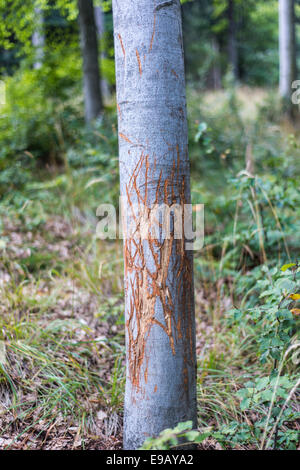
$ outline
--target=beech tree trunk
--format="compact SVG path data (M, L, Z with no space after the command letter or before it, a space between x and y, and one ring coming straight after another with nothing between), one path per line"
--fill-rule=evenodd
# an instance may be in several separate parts
M280 70L280 81L279 88L281 97L287 102L291 103L292 83L296 78L296 57L295 34L294 7L294 0L279 0L279 48Z
M234 0L228 0L228 35L229 33L228 40L228 56L229 62L231 66L234 77L236 81L239 79L238 54L237 42L236 31L236 24L235 13Z
M42 63L44 54L45 39L44 28L44 19L43 12L40 8L35 8L34 10L36 18L36 29L32 36L32 45L35 50L35 61L33 65L35 69L39 69L42 67Z
M85 118L87 123L99 116L102 110L102 101L100 85L100 77L98 51L98 43L94 12L93 1L91 0L78 0L79 17L80 35L83 60L83 79L84 89L85 111Z
M104 14L101 6L98 6L94 8L95 19L98 37L100 41L103 37L105 31ZM103 76L102 69L101 72L101 81L100 79L101 94L104 101L109 99L110 94L108 82L107 81ZM105 58L105 54L100 47L100 60L104 58Z
M196 427L196 373L193 262L192 252L186 250L185 239L175 239L173 228L168 239L160 228L157 239L146 227L153 213L153 204L164 204L168 207L175 203L180 207L190 203L190 171L188 147L183 48L180 1L140 0L113 0L113 7L119 142L120 185L123 199L123 218L132 224L134 230L124 234L126 352L126 382L124 420L124 449L138 449L148 436L157 436L163 429L173 427L180 422L192 420ZM148 240L142 234L147 230Z

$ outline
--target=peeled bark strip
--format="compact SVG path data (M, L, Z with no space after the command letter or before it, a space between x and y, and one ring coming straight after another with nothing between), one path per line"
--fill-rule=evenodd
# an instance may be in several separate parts
M296 67L295 34L294 7L294 0L279 0L279 46L280 68L280 94L282 98L290 101L292 92L292 83L296 78Z
M81 45L83 60L83 76L84 88L85 114L86 122L89 122L99 116L102 110L102 103L100 85L100 77L98 55L98 46L97 33L94 14L93 0L78 0L79 18Z
M120 178L121 194L123 198L123 214L134 228L124 239L125 285L126 357L126 383L124 421L124 449L135 449L141 446L147 437L156 436L165 428L173 427L180 422L192 420L196 427L196 375L195 332L192 252L185 251L185 239L176 239L172 230L169 238L165 238L163 228L158 224L159 237L155 238L149 222L153 214L153 204L165 204L167 208L176 203L181 208L190 202L190 174L187 143L187 126L180 0L167 1L149 0L113 0L119 139Z

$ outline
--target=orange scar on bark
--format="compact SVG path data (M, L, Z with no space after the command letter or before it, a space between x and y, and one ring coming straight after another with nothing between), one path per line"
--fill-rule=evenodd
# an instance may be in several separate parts
M155 29L156 19L156 15L154 14L153 32L152 35L149 49L149 53L152 49L153 44L155 33Z
M125 59L126 53L122 39L121 35L119 33L118 36L122 49L124 57Z
M136 55L138 63L139 68L139 72L141 76L142 74L142 69L141 62L138 50L136 48Z
M119 114L120 118L122 118L121 110L119 105L117 102L117 107Z
M170 239L157 240L151 236L151 225L148 229L148 247L152 254L155 268L150 270L147 264L141 232L141 215L135 213L132 200L147 206L148 188L153 176L153 168L149 161L149 155L142 153L135 166L126 188L128 203L128 210L134 220L136 227L134 235L125 239L124 249L125 273L125 288L127 303L127 315L126 326L128 338L128 359L130 380L135 389L141 393L148 380L148 359L146 355L146 344L154 324L162 329L168 337L172 353L175 356L177 342L183 338L183 334L187 335L190 348L186 345L184 349L184 360L187 365L192 357L193 336L192 325L192 305L189 296L189 288L192 282L192 268L184 247L184 237L179 240L174 240L174 233L170 233ZM179 202L183 207L186 202L185 197L185 176L180 176L180 155L179 146L175 144L174 149L173 166L171 175L163 180L161 169L155 189L156 204L163 200L166 204L170 206L170 199L178 195ZM171 269L176 269L177 273L172 284L173 292L177 292L182 298L182 311L177 317L167 275ZM164 318L161 323L156 317L156 303L159 299L161 304ZM145 185L142 193L138 183L139 175L144 175ZM186 365L183 370L183 387L188 381L188 370ZM172 257L175 252L177 257L176 265L172 265ZM147 219L151 217L151 208L147 207ZM131 141L123 134L119 134L124 140ZM153 392L157 391L156 384Z
M127 142L132 144L132 142L128 137L121 133L119 133L119 135L123 140L127 141Z

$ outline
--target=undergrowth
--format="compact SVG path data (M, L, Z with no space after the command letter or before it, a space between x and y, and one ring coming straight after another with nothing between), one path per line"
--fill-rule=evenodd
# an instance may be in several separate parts
M26 129L26 138L13 147L9 145L9 134L3 134L5 141L0 158L3 171L0 180L0 397L0 448L117 448L121 446L124 373L123 257L121 241L98 240L96 236L96 208L103 202L118 203L117 135L115 115L110 111L104 120L85 130L72 119L72 127L64 110L63 117L53 121L56 166L48 159L46 169L39 161L48 149L35 148ZM299 139L284 124L271 118L270 106L259 109L255 119L247 114L230 86L222 96L223 104L209 114L205 102L193 93L190 108L190 138L193 203L205 203L205 247L195 255L195 277L197 332L198 377L197 381L199 429L193 430L190 423L182 423L174 430L166 430L158 439L145 442L145 448L171 448L183 437L203 448L257 449L261 448L294 449L298 446L299 420L299 277ZM7 130L13 121L10 113Z

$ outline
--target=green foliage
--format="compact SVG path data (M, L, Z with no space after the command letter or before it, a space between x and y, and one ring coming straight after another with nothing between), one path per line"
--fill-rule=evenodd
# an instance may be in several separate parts
M57 164L63 161L65 140L72 140L72 125L75 121L77 110L66 101L62 104L58 95L55 99L51 96L53 92L53 76L49 76L47 81L47 69L42 77L42 71L24 69L6 80L6 105L1 109L0 130L0 166L2 171L0 181L0 195L7 191L7 184L12 188L17 188L30 179L30 170L42 163ZM65 131L68 126L67 136ZM59 69L56 70L59 75Z
M83 126L82 105L80 94L80 71L71 56L61 64L59 51L56 57L49 61L39 70L29 70L26 65L12 77L6 79L6 104L1 108L0 129L0 197L7 193L8 189L22 189L31 180L33 171L38 171L42 176L45 166L52 167L53 172L58 167L69 167L86 172L87 181L100 176L104 168L110 182L114 177L116 162L110 155L116 155L117 143L117 137L116 132L111 133L117 119L108 112L102 123L96 123L87 129Z
M290 256L297 257L299 253L298 235L299 231L299 197L298 184L299 166L297 162L300 148L295 135L284 136L280 131L278 124L269 124L272 106L268 101L260 104L256 117L248 114L248 91L237 91L230 86L224 93L218 93L211 104L211 96L197 104L192 92L189 96L190 106L190 145L192 168L199 175L206 174L206 185L197 176L194 180L193 195L195 201L209 205L209 209L206 213L206 244L213 244L215 253L222 253L222 267L227 272L255 267L259 262L276 264L276 257L278 263L287 262ZM210 115L210 108L213 104L214 112ZM249 162L253 168L248 169Z
M204 100L197 103L191 93L191 134L192 166L196 170L193 185L193 199L206 204L206 250L195 260L199 289L213 278L216 286L213 306L206 312L221 329L220 335L232 334L221 347L222 354L230 344L231 361L238 357L243 374L231 384L230 377L223 378L218 368L226 369L220 352L212 350L201 365L200 400L199 409L201 424L205 425L211 414L217 415L218 426L210 432L210 440L215 440L224 448L267 448L294 449L297 444L296 420L298 419L295 387L299 386L295 372L297 360L290 351L298 348L297 335L299 328L299 269L296 261L299 256L299 194L298 185L299 167L297 163L299 152L298 136L282 134L279 124L277 104L268 99L262 104L256 116L246 113L248 104L241 93L230 86L225 97L219 92L219 99L211 103ZM219 307L230 297L236 307L232 309ZM201 173L206 175L206 182L199 181ZM254 168L248 170L249 159ZM210 410L206 413L201 410L201 406ZM235 386L237 392L233 398L232 391ZM228 384L228 391L220 389ZM235 344L239 336L241 344ZM210 106L214 108L210 117Z
M289 345L296 328L296 316L293 312L294 300L290 297L300 289L299 275L296 268L294 273L289 272L277 273L276 267L270 274L271 279L260 280L257 287L265 289L261 292L260 297L263 301L263 305L254 309L249 312L249 316L264 333L259 340L259 348L260 360L264 363L270 357L277 361L281 358L283 351L287 349Z
M258 331L257 344L258 342L258 355L263 365L269 359L273 360L276 367L276 365L290 345L296 331L298 313L297 304L300 297L298 294L300 287L299 278L299 269L297 263L291 263L285 266L280 270L273 268L270 271L266 266L260 269L261 278L255 277L255 283L250 291L254 298L259 298L259 303L254 306L250 306L254 301L250 298L245 302L249 304L249 309L238 308L231 311L233 321L243 324L250 322Z
M252 293L257 300L251 308L246 309L240 308L232 310L228 314L229 324L236 323L240 327L248 329L250 324L254 331L257 348L257 355L262 364L272 362L272 371L269 376L252 377L237 394L241 401L241 411L256 415L255 421L249 421L241 427L238 423L225 427L222 432L227 438L222 442L228 441L234 444L238 442L251 442L254 438L263 448L266 444L266 436L270 435L267 442L267 447L295 449L298 437L293 424L300 417L296 407L290 406L290 400L298 388L297 377L287 373L281 376L281 372L287 360L292 358L290 365L291 370L298 363L296 356L294 361L291 351L298 348L300 344L297 340L297 330L299 333L299 325L297 303L300 297L297 293L300 288L299 278L300 271L297 263L288 263L279 270L275 268L269 270L265 267L261 267L261 279L256 278ZM250 304L254 302L250 298L246 303ZM286 430L289 422L292 426Z
M186 421L178 424L175 428L171 429L166 429L160 433L160 435L156 438L147 438L141 449L144 450L166 450L174 448L178 446L182 446L183 447L192 443L195 444L199 444L209 436L209 432L205 432L201 433L198 431L192 429L193 425L192 421Z
M267 433L271 432L275 422L277 427L277 443L285 448L295 450L298 438L297 431L292 429L288 431L283 429L290 423L295 423L300 416L291 406L285 406L289 393L295 384L287 374L279 378L275 377L263 377L246 383L244 388L240 390L236 393L241 400L241 409L243 412L254 413L257 417L253 425L248 427L248 431L260 442L262 438L263 433L267 425ZM269 444L274 446L274 435ZM270 408L270 418L269 420L267 412Z
M266 85L271 86L276 84L278 80L278 2L274 0L261 1L247 0L234 0L234 6L235 10L234 17L236 28L236 36L239 72L241 81L250 85ZM224 0L199 0L195 2L188 2L183 6L185 50L186 55L188 76L198 88L207 85L211 88L218 88L220 84L214 82L213 76L217 69L223 78L228 70L228 2Z
M245 72L248 85L271 86L277 85L279 76L278 43L278 4L277 0L269 0L262 2L255 2L248 14L248 19L243 21L243 26L240 35L242 57L241 58L241 66Z
M38 15L36 15L36 10L37 8L42 11L44 16L47 16L53 10L60 11L62 15L66 17L70 22L77 18L77 4L76 0L57 0L51 3L46 0L10 0L8 7L6 0L0 0L0 16L6 20L1 22L0 33L0 45L6 49L14 47L16 41L22 46L23 52L30 53L32 50L31 39L34 31L40 27ZM12 36L13 34L14 40L12 41Z

